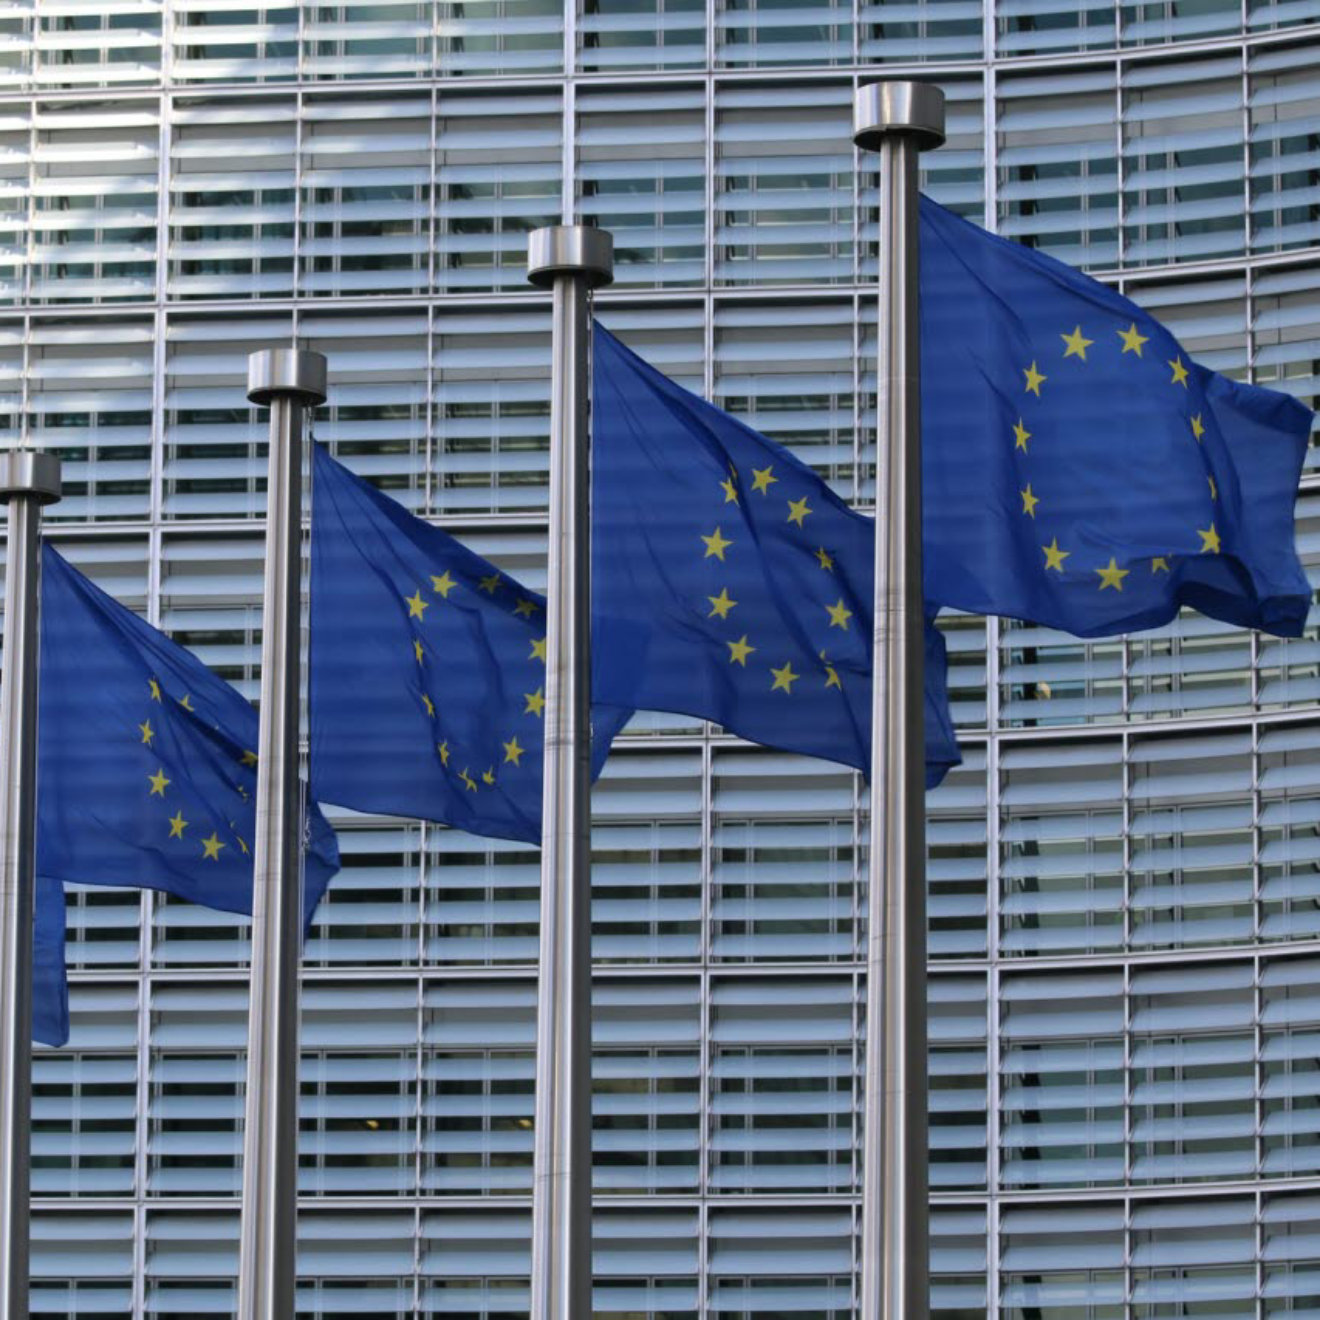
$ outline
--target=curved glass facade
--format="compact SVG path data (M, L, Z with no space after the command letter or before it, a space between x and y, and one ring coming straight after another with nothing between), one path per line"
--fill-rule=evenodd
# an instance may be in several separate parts
M252 694L258 665L265 425L244 402L247 352L294 336L329 355L333 389L317 433L359 471L533 585L544 583L549 315L524 275L527 230L569 216L615 232L619 281L597 300L600 317L659 367L793 448L858 504L869 500L874 430L874 167L849 145L855 83L905 71L939 81L949 97L949 144L924 159L928 191L963 214L1118 282L1207 365L1318 401L1320 341L1320 0L915 0L568 0L375 0L254 6L239 0L0 1L0 438L61 453L68 492L51 519L71 560ZM1284 643L1188 614L1159 631L1091 644L1007 621L945 617L965 765L929 798L934 1320L1320 1317L1320 630ZM863 786L849 770L747 747L690 721L640 715L595 793L597 1315L612 1320L845 1320L855 1297L865 890ZM344 866L311 934L305 982L300 1317L526 1316L537 903L536 853L406 821L342 816ZM35 1060L34 1310L79 1319L223 1316L235 1305L246 924L161 897L88 887L71 892L74 1040ZM1298 508L1298 544L1320 582L1320 448Z

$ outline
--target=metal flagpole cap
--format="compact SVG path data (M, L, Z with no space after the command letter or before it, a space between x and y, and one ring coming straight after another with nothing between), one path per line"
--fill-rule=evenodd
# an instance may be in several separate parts
M247 396L252 403L264 406L281 397L293 398L309 407L325 403L327 387L327 368L325 356L318 352L293 348L278 348L257 351L249 355L248 389Z
M528 254L528 280L539 287L552 287L557 275L581 275L593 289L613 282L613 237L609 231L581 225L545 227L534 231L529 235Z
M901 134L915 138L918 151L940 147L945 141L945 99L943 91L935 85L916 81L897 80L869 84L858 88L854 100L854 142L860 149L879 150L882 142L888 135Z
M62 494L61 461L56 455L30 450L14 449L0 453L0 502L7 503L13 496L26 495L34 497L40 504L45 505L59 501Z

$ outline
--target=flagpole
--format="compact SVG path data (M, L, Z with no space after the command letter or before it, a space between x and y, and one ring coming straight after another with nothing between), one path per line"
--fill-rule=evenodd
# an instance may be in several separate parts
M27 450L13 450L0 454L0 501L9 504L3 640L3 673L0 679L0 1320L27 1320L29 1312L32 1002L33 933L35 912L36 789L39 638L38 634L41 507L61 499L61 462L56 456Z
M253 850L253 909L248 1050L243 1151L238 1320L288 1320L295 1314L298 1109L299 962L301 951L301 851L302 819L299 776L302 428L304 410L321 404L326 398L326 360L322 354L289 348L259 351L249 356L248 399L270 409L270 421L255 838Z
M931 84L897 81L859 87L854 104L854 141L860 149L880 152L879 325L877 353L876 534L867 976L860 1320L927 1320L929 1313L923 635L918 256L918 153L944 141L944 94Z
M590 293L613 279L613 239L608 232L583 226L557 226L535 230L529 237L528 280L553 290L547 647L544 723L544 774L530 1320L585 1320L592 1312L591 1267L590 639L589 410Z

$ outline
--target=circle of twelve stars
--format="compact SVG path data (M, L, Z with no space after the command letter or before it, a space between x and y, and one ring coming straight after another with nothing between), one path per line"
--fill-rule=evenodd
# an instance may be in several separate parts
M404 597L410 620L421 622L432 603L423 596L423 588L419 587L412 597ZM542 719L545 705L544 688L542 684L532 692L524 693L525 706L523 714ZM451 591L460 585L447 568L443 574L431 576L433 594L447 601ZM525 750L514 733L508 741L501 741L504 752L503 764L519 768ZM531 598L519 596L511 610L516 617L533 620L542 607ZM505 583L497 570L477 581L477 589L494 598ZM546 637L530 639L531 650L527 659L547 663ZM456 773L468 792L479 792L478 778L474 778L468 764ZM437 719L436 705L429 693L423 687L419 692L421 703L428 717L433 721ZM435 749L444 768L448 769L452 754L448 739L435 742ZM425 666L427 650L420 636L414 635L412 640L413 654L419 666ZM492 764L479 774L480 785L493 788L497 781L496 766Z
M1115 557L1111 556L1108 565L1093 570L1099 577L1098 590L1112 589L1121 593L1124 580L1133 570L1119 567ZM1065 345L1063 359L1075 357L1086 363L1088 350L1096 342L1084 336L1081 326L1077 325L1072 333L1059 333ZM1049 545L1042 545L1045 572L1065 573L1064 561L1073 553L1060 547L1056 535ZM1143 346L1149 342L1149 337L1141 335L1134 321L1128 329L1115 331L1122 341L1121 354L1133 353L1139 360L1143 355ZM1029 367L1023 368L1025 392L1041 399L1041 387L1048 378L1038 370L1037 361L1033 360ZM1172 372L1169 384L1188 391L1189 373L1179 354L1166 362ZM1220 553L1220 536L1212 519L1207 529L1196 529L1202 541L1201 553ZM1018 492L1022 502L1022 514L1035 520L1037 506L1042 503L1029 482ZM1028 443L1032 438L1020 414L1013 429L1015 449L1029 455ZM1199 445L1205 432L1202 414L1198 413L1188 418L1192 434ZM1150 560L1150 572L1154 574L1170 572L1169 557L1157 556ZM1207 475L1211 500L1217 500L1218 494L1213 475Z
M723 535L721 526L716 526L712 534L699 536L706 548L703 558L713 558L724 564L726 550L735 543ZM781 666L769 668L771 691L780 691L791 695L793 684L803 677L792 669L791 660ZM722 586L718 596L707 596L710 606L706 618L730 621L730 612L739 603L729 596L727 587ZM744 632L737 640L724 642L729 651L728 662L746 669L748 659L758 648L750 643L748 634ZM770 486L779 482L770 463L764 468L752 468L751 492L770 499ZM806 520L814 511L810 506L808 496L797 500L787 500L787 522L805 530ZM848 632L852 614L841 595L835 604L823 606L829 616L829 626ZM724 502L739 505L737 471L731 465L728 477L719 483L725 497ZM825 673L825 688L843 689L836 669L828 660L824 650L819 653ZM834 559L825 547L816 547L814 555L821 569L833 573Z

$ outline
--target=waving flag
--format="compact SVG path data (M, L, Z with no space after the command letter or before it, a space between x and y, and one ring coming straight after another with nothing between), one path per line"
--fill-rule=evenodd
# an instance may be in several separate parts
M593 362L593 690L599 700L711 719L748 740L869 770L875 522L853 511L790 452L667 379L596 324ZM928 620L926 630L926 781L933 786L960 760L948 711L944 642Z
M104 593L46 544L43 549L38 759L37 863L40 875L60 881L158 889L220 911L251 913L258 714L245 699L198 659ZM318 809L310 809L305 859L304 916L307 922L339 863L335 836Z
M1089 637L1159 626L1186 604L1223 621L1291 636L1303 630L1311 594L1294 547L1293 508L1311 421L1311 412L1287 395L1234 382L1193 362L1167 329L1119 293L1043 254L990 235L923 197L921 204L921 308L925 585L927 601L980 613L1007 615Z
M540 842L546 651L545 600L357 477L317 444L314 453L310 649L311 785L317 799L380 814L422 817L484 836ZM598 775L613 738L630 716L630 709L593 707L593 769Z

